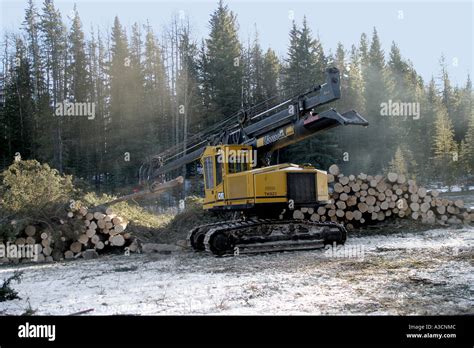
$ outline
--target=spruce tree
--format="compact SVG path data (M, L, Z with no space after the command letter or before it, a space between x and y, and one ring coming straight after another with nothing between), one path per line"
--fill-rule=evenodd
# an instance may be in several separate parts
M351 105L351 108L358 111L361 115L365 115L365 106L364 91L363 78L361 68L360 56L357 47L353 45L351 50L348 74L348 85L346 93L344 97L348 99L348 104Z
M402 150L400 146L398 146L393 158L392 159L389 164L389 172L394 172L400 174L407 175L407 164Z
M25 18L23 24L23 28L26 33L28 47L29 57L32 67L32 77L34 93L37 100L38 100L43 92L44 86L42 66L40 51L39 33L40 27L39 20L39 16L33 0L28 0L28 6L25 12Z
M0 137L2 140L0 143L0 165L4 167L8 166L13 160L15 154L19 153L23 159L27 159L33 154L34 112L33 87L30 80L31 74L30 65L27 57L26 48L22 40L18 37L15 38L15 55L11 57L10 66L11 68L5 81L5 102L0 114Z
M469 121L465 138L462 142L460 148L460 155L462 168L464 172L460 175L469 174L474 175L474 113Z
M387 63L386 85L387 96L385 102L391 101L393 103L410 103L415 102L415 87L410 82L410 73L409 66L402 57L399 47L393 41L389 55L389 59ZM409 132L414 122L413 117L408 115L401 115L399 116L385 117L382 121L389 127L384 127L389 130L385 136L387 146L391 149L396 149L400 144L407 145L410 139Z
M168 79L163 59L163 54L158 41L151 27L147 24L145 38L145 50L143 66L144 82L144 103L148 134L144 137L149 145L146 146L147 154L155 154L171 145L171 117L170 94L169 88L167 83Z
M453 182L456 171L458 165L459 157L457 145L454 139L454 130L446 108L444 104L440 103L437 108L436 113L436 120L434 126L435 128L433 140L433 149L434 159L438 177L446 184L451 185Z
M62 174L67 155L64 146L64 116L52 116L58 104L64 102L66 95L65 65L66 49L66 29L61 17L59 10L55 7L53 0L44 0L41 16L40 27L42 39L42 45L41 50L43 54L42 58L45 62L45 82L49 92L53 109L50 115L46 114L42 115L42 121L44 124L45 132L40 132L44 135L42 139L43 148L42 150L45 157L49 151L53 153L53 164Z
M191 37L189 24L182 25L179 41L179 52L181 64L178 72L176 85L177 91L178 114L182 121L182 134L183 154L186 153L189 138L194 134L200 130L200 126L203 115L203 103L199 87L199 77L198 50L197 44ZM185 187L183 193L182 198L189 194L199 194L202 184L199 177L195 176L196 172L196 163L183 166L183 175L190 174L189 179L191 184L189 188Z
M277 96L278 92L279 84L279 77L281 69L280 63L278 58L273 50L269 48L266 52L263 58L262 76L263 82L263 98L266 100L275 96Z
M67 71L68 85L69 89L67 94L69 102L84 103L92 103L90 96L91 85L89 75L89 70L86 53L86 45L81 21L76 7L74 7L74 15L68 39L68 46L69 58L67 64ZM88 177L91 171L91 150L88 145L91 140L90 135L95 123L94 120L90 120L86 117L74 117L65 119L64 141L66 152L69 155L65 164L65 170L82 177Z
M128 79L126 95L129 108L126 117L128 138L126 144L127 147L126 152L130 152L131 156L130 160L125 163L130 169L127 175L129 182L133 184L136 179L134 177L137 169L141 164L143 153L143 149L146 145L144 138L147 131L148 123L144 114L144 83L142 62L143 48L143 39L140 26L135 22L131 29L129 56L130 61L128 73L127 75Z
M132 168L124 161L126 155L132 150L126 145L130 140L130 136L136 136L128 133L128 119L131 115L133 108L129 91L129 78L131 75L131 60L129 51L127 38L118 18L119 17L115 17L114 24L111 35L112 46L111 51L112 56L111 59L109 72L110 78L110 118L109 143L110 149L108 152L107 164L113 174L111 184L113 189L117 185L122 185L126 183L126 179Z
M386 144L387 120L382 118L381 113L381 104L389 101L386 84L384 52L381 45L376 29L374 28L368 59L368 64L365 76L364 87L365 85L365 98L366 104L365 111L365 115L370 124L371 140L371 144L366 144L365 150L369 151L373 143L380 144ZM387 163L391 154L395 149L384 146L382 151L379 152L377 156L373 158L368 169L371 172L377 172L381 170L385 163Z
M286 57L285 62L283 69L283 87L284 89L283 94L288 95L295 94L300 88L300 83L302 76L302 72L300 67L299 48L299 31L294 20L293 20L291 29L289 33L289 46Z
M432 163L432 157L428 154L431 154L433 145L431 140L434 136L435 127L434 125L437 113L437 106L439 103L439 99L437 93L436 84L434 78L432 77L423 92L423 96L420 103L420 119L416 121L413 121L415 127L411 138L415 152L414 152L416 159L419 164L420 169L424 174L425 181L435 177L435 169ZM430 139L430 141L426 141L426 139Z
M233 114L240 109L242 100L242 74L243 70L242 57L242 48L238 38L238 30L237 19L234 13L220 0L217 8L213 13L209 22L210 30L209 38L206 41L206 48L205 57L206 63L202 65L206 69L205 74L209 84L210 101L217 112L217 119L221 119L225 116Z
M107 54L101 33L97 30L97 34L91 33L92 38L89 43L88 53L90 70L89 71L90 85L93 86L90 91L91 99L96 104L96 116L93 122L88 123L92 128L87 145L91 154L92 170L92 182L97 190L102 190L108 186L110 168L108 167L107 158L110 119L109 114L109 107L110 93L108 75L107 58Z
M186 144L188 136L199 129L200 119L203 116L202 101L199 88L199 70L197 58L198 54L198 47L191 37L189 26L184 26L180 35L179 49L181 65L178 72L177 85L178 114L183 118L183 138L184 144Z
M473 107L472 103L473 99L472 82L468 74L465 86L461 87L455 86L453 96L454 103L453 118L453 125L455 133L455 139L458 141L464 139L467 133L467 125L469 124L471 116L473 112Z
M256 32L254 42L250 53L251 61L250 59L251 66L251 70L250 68L252 78L251 79L251 104L257 104L261 102L265 99L264 94L264 88L263 65L264 65L263 58L262 50L259 43L258 32Z
M313 38L305 17L301 29L297 29L295 22L290 32L290 44L287 57L288 56L284 70L284 79L283 84L286 94L293 95L300 93L315 85L323 83L325 75L324 72L327 66L327 61L321 43ZM303 162L310 163L320 168L326 168L340 157L340 151L337 146L337 138L330 132L323 132L318 135L298 143L286 149L280 150L278 156L278 161Z
M299 30L294 22L290 34L290 43L287 55L286 64L283 71L284 75L283 85L286 95L295 95L311 87L323 82L326 65L327 61L321 43L313 38L309 27L308 27L306 18L304 18L302 27Z
M201 96L203 104L204 111L204 115L201 121L201 126L203 129L215 123L222 117L218 115L217 106L213 101L213 86L214 84L212 78L213 74L211 71L212 69L209 62L207 53L206 48L205 40L202 40L199 48L198 59L199 79L199 83L201 91Z
M361 71L364 77L364 79L366 78L367 70L369 66L370 62L369 61L369 47L368 38L366 34L362 32L359 42L359 55L360 59Z

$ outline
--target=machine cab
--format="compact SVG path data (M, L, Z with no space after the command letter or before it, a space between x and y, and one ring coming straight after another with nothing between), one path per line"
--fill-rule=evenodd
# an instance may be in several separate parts
M216 206L225 205L226 195L224 182L226 177L247 171L252 169L253 157L251 146L239 145L221 145L217 146L207 146L201 158L201 163L203 170L205 193L204 208L211 208Z

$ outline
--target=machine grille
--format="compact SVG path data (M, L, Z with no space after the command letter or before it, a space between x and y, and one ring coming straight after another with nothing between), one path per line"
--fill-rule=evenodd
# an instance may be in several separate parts
M313 173L288 173L287 178L288 198L291 199L296 203L314 203L317 201L316 192L316 175Z

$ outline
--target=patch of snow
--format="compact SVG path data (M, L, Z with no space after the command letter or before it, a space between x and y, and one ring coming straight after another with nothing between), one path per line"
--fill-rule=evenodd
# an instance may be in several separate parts
M473 248L474 228L431 230L421 233L402 233L348 238L346 247L363 245L366 252L364 259L328 257L324 250L292 252L221 258L187 252L169 255L153 254L102 257L94 260L78 260L60 263L37 265L4 266L0 268L0 279L8 277L17 269L24 271L22 282L11 284L23 299L0 303L0 313L18 315L24 313L28 302L39 315L64 315L92 308L91 315L136 314L142 315L181 314L195 315L204 314L299 314L433 314L473 314L474 302L472 295L474 268L462 253Z

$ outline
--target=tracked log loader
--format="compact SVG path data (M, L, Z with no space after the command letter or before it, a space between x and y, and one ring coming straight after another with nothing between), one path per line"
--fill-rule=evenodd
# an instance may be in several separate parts
M343 244L346 239L346 231L343 225L333 222L316 222L294 219L292 210L299 207L316 207L330 202L327 173L308 164L301 165L289 163L270 165L270 159L273 152L334 127L342 125L355 125L368 126L368 122L354 110L341 114L332 108L320 112L316 109L340 98L340 76L337 68L329 68L326 72L326 82L269 107L267 102L257 107L241 110L206 132L196 135L183 144L174 147L148 160L140 169L140 181L152 189L163 184L169 174L194 161L200 161L203 170L204 186L204 209L216 212L235 212L241 215L237 218L199 226L188 232L188 243L195 251L206 251L218 256L286 250L302 250L322 247L326 244L338 243Z

